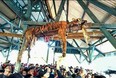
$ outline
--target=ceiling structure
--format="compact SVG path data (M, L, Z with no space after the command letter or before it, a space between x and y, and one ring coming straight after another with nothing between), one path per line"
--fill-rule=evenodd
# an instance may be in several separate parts
M108 51L107 52L116 51L116 1L112 0L102 0L104 1L98 0L73 0L29 0L0 0L0 51L1 51L3 55L14 49L15 49L19 50L20 44L21 43L20 38L21 38L23 33L28 27L33 26L43 25L47 23L47 22L60 21L65 21L69 22L72 21L73 18L78 19L76 18L81 18L85 20L87 20L88 23L92 23L92 26L87 29L89 35L91 39L90 43L87 45L85 42L82 31L74 31L70 33L68 33L67 38L67 53L75 54L79 54L79 55L84 57L84 58L87 62L91 62L91 61L99 56L99 55L104 56L106 52L104 52L99 49L99 46L108 43L107 45L109 45L113 48ZM55 46L52 46L52 44L49 44L49 47L53 47L55 48L55 52L61 53L61 50L59 41L58 36L55 36L53 41L55 44ZM95 55L94 58L93 57L92 59L93 55ZM7 56L9 55L8 53ZM96 50L96 54L95 52Z

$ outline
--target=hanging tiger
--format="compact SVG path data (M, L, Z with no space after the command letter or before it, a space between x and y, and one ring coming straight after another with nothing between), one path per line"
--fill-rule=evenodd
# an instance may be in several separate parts
M66 37L67 33L76 28L77 32L78 30L82 30L85 32L83 32L86 38L87 33L86 35L86 31L84 27L84 26L87 22L86 20L74 19L72 20L74 21L68 22L64 21L54 22L48 23L45 25L33 27L28 28L25 32L23 36L23 43L20 50L18 55L17 62L21 62L22 55L24 51L28 48L28 50L29 52L31 47L35 42L36 40L37 42L37 39L46 35L52 32L54 33L50 34L52 35L50 36L58 34L59 38L61 42L62 52L62 57L65 57L66 55L66 45L67 47L66 41ZM29 53L28 55L30 56Z

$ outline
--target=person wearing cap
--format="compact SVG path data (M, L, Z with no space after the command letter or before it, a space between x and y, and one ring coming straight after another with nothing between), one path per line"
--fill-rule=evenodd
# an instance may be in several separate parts
M27 75L28 69L26 66L21 72L22 76L25 77Z
M39 74L37 77L38 78L49 78L50 74L51 71L49 67L44 67L46 68L41 68L38 70Z
M34 72L35 68L36 67L32 66L28 68L28 71L26 76L24 77L27 78L38 78L34 76Z

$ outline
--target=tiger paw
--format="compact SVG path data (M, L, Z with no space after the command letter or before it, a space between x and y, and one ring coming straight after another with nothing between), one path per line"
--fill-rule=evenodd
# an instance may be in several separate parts
M66 57L66 53L63 53L62 56L65 57Z

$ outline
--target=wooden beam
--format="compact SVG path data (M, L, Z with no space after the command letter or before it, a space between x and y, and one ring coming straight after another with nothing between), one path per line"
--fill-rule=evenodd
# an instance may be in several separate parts
M99 36L103 35L101 31L92 31L90 32L86 32L91 36L96 36L99 35L97 36L101 35ZM83 36L83 33L81 32L72 33L74 32L70 33L67 33L67 35L72 36L72 35L75 36ZM58 33L55 31L50 31L43 34L45 35L46 36L53 36L55 32L56 36ZM42 33L42 36L40 35L42 38L43 35Z
M94 31L90 32L86 32L91 36L102 35L104 34L100 31ZM69 36L83 36L83 33L82 32L79 32L75 33L68 33Z
M77 32L75 33L68 33L67 35L67 39L84 39L83 33L81 32ZM103 33L100 31L90 31L92 32L88 32L88 33L90 37L90 38L95 39L101 39L99 38L103 37ZM49 36L51 40L59 40L59 38L58 34L54 35L53 34L57 32L50 32L48 33L43 34L46 36ZM44 35L40 36L43 37L43 36Z
M67 35L67 39L84 39L83 33L82 32L78 32L76 33L68 33ZM90 37L90 38L95 39L101 39L99 38L103 37L103 33L99 31L95 31L93 32L88 32L88 33ZM58 35L54 35L56 36L51 37L51 39L55 40L59 40L59 39ZM49 35L48 34L48 36L49 36Z
M88 36L102 36L104 34L100 31L90 31L92 32L86 32L90 35ZM72 33L74 32L70 33L67 33L68 36L83 36L83 33L81 32ZM53 36L53 35L55 32L57 37L57 33L54 31L48 33L44 33L44 35L49 36Z
M84 39L84 36L67 36L67 39ZM95 39L99 39L103 36L90 36L90 38ZM59 40L59 37L57 36L52 37L54 38L50 38L53 40Z
M6 33L0 32L0 36L6 36L13 37L22 38L22 34L18 34L10 33Z

